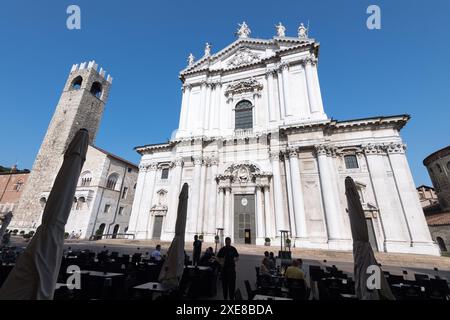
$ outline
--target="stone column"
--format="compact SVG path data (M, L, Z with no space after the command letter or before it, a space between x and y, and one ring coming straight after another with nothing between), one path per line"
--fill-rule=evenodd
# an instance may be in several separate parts
M396 190L389 178L385 164L385 154L382 145L369 144L363 147L367 162L376 201L379 209L379 213L384 232L385 240L385 250L389 251L406 252L410 242L410 238L402 210Z
M210 83L208 83L206 88L205 107L203 111L204 112L203 117L204 115L203 125L204 126L202 126L205 131L209 129L210 128L210 124L209 119L210 121L211 103L211 99L213 87Z
M133 200L132 211L130 216L129 229L129 233L135 233L137 230L137 224L139 219L140 211L140 207L142 206L144 190L144 185L147 173L147 165L139 165L139 172L136 187L135 196Z
M290 167L292 188L294 210L295 216L295 221L296 237L305 239L308 237L306 217L303 194L301 178L297 150L294 148L289 148L288 151Z
M216 228L224 228L224 189L221 187L219 187L218 192L218 198L216 214Z
M141 239L147 239L151 238L152 234L151 235L152 230L149 230L149 226L151 222L151 218L150 211L154 194L154 189L156 178L157 166L157 162L150 164L147 168L147 177L145 178L144 189L144 194L142 199L142 203L140 207L139 217L137 222L136 231L136 238Z
M285 212L284 208L283 193L281 178L279 158L279 151L275 151L270 153L271 163L272 161L273 184L274 208L276 233L278 234L279 230L286 230Z
M199 200L197 208L198 212L197 228L197 234L203 234L204 232L203 228L204 220L205 201L206 185L206 180L207 170L209 159L206 159L203 164L201 170L200 187L200 191Z
M186 130L188 127L189 121L188 123L189 113L189 104L191 88L191 85L184 85L183 88L183 92L182 103L180 119L179 124L179 129L182 130Z
M273 76L274 70L268 70L265 75L266 77L266 83L267 101L267 105L269 117L269 121L275 121L276 119L276 105L274 99L274 80Z
M231 223L232 219L231 210L231 188L229 187L225 187L224 190L225 190L224 211L224 237L228 236L232 238L232 232Z
M206 229L208 234L213 235L215 234L216 218L216 214L217 192L217 186L216 177L218 169L218 160L216 157L212 157L210 162L211 168L211 173L209 183L208 201L209 199L207 217L208 217L207 222L207 226L205 226L205 231Z
M181 191L182 171L184 163L181 157L177 157L174 162L173 173L171 179L171 185L172 187L170 191L170 200L168 206L168 212L165 224L166 228L166 232L171 233L169 234L174 234L175 230L175 227L177 216L179 193Z
M293 197L292 186L292 182L290 165L289 158L289 153L286 153L284 157L285 172L286 182L286 186L288 202L288 209L289 213L290 227L291 236L294 240L296 238L297 232L296 234L295 215L293 202L294 195Z
M398 193L402 203L412 240L413 247L415 243L422 243L431 244L432 240L424 214L418 196L408 162L405 155L406 146L402 143L391 143L386 146L386 148L394 176Z
M320 184L321 184L322 198L324 206L328 236L328 240L339 240L343 239L343 221L339 205L336 201L336 196L337 192L334 178L334 174L331 170L328 155L330 155L331 149L324 145L316 145L315 148L318 161Z
M276 231L275 220L270 201L270 190L268 186L264 186L263 188L264 196L264 202L265 220L266 226L265 224L265 229L266 237L268 237L273 239L276 235Z
M200 205L200 197L201 175L203 159L202 156L193 156L194 166L194 174L191 188L192 190L191 195L192 193L192 199L190 196L189 200L191 201L190 210L188 214L188 232L196 233L197 229L198 209Z
M277 72L278 95L279 101L279 118L280 120L284 118L285 116L285 104L284 91L284 87L282 79L282 73L280 69L278 69Z
M313 66L316 62L315 58L310 58L305 61L305 70L307 86L308 98L310 106L310 110L311 114L315 113L320 112L320 108L315 88L316 85L313 72Z
M204 127L204 116L206 112L206 107L207 109L206 103L207 89L208 85L206 81L201 82L201 87L200 106L198 114L194 114L194 118L197 119L196 125L196 129L203 129Z
M222 93L222 84L223 83L219 82L216 87L216 104L214 116L214 124L213 128L218 132L221 126L220 127L221 115Z
M285 113L285 117L291 116L293 114L290 102L290 92L289 71L289 66L287 63L283 63L280 67L281 67L282 79L283 83L284 103Z
M264 243L265 231L265 217L263 204L264 200L263 195L263 190L262 192L263 187L261 185L257 185L256 188L256 228L257 226L256 234L256 238L260 240L258 241Z

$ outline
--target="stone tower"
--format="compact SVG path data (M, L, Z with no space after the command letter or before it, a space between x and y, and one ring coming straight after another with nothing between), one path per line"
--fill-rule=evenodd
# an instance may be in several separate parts
M12 222L10 226L22 230L36 229L40 224L40 218L45 202L43 195L50 191L62 162L64 151L78 130L85 127L89 132L91 146L94 141L109 93L112 80L111 75L105 76L105 71L101 68L97 71L98 66L94 61L73 65L49 126L36 158L31 172Z

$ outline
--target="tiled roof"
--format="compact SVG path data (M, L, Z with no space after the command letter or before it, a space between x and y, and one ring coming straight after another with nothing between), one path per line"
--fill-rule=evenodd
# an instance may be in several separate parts
M445 212L441 213L432 215L426 216L427 224L430 226L437 226L450 225L450 212Z

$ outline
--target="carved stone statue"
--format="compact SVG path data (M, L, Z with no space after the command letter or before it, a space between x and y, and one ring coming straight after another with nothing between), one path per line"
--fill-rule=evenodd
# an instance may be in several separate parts
M275 26L276 28L278 38L279 37L285 37L285 33L286 29L282 24L280 21L279 24Z
M194 64L195 58L193 54L191 52L188 57L188 65L191 66Z
M298 29L298 37L302 39L307 39L308 37L308 29L303 25L305 24L301 23Z
M245 21L241 24L238 24L239 28L237 32L238 37L241 38L248 38L251 32L251 31Z
M211 52L211 44L207 43L205 45L204 56L210 56Z

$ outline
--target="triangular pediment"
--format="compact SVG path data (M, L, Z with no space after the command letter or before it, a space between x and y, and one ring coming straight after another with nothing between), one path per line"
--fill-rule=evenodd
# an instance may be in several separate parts
M313 39L303 40L305 39L282 37L284 38L275 38L268 40L248 38L237 40L218 52L209 56L205 56L200 59L180 72L182 75L207 70L211 71L233 69L257 63L275 56L279 52L291 48L309 44L314 41Z

